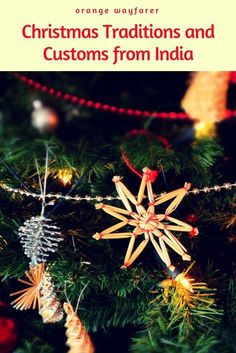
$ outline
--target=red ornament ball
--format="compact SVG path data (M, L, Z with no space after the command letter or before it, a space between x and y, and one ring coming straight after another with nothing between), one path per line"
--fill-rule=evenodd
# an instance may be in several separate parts
M185 218L185 221L188 223L192 224L196 224L198 221L198 216L196 214L192 213L191 214L187 214Z
M16 349L19 344L21 340L21 333L20 326L16 317L15 311L9 306L6 304L2 302L0 302L0 352L3 353L11 353Z
M59 125L59 118L58 116L54 110L43 106L41 101L37 100L36 99L33 103L34 109L31 119L33 127L35 127L38 131L42 133L45 132L53 132Z

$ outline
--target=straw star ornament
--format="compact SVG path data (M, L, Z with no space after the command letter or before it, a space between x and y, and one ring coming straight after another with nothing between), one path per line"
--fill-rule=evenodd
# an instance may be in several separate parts
M186 249L174 235L173 232L189 232L192 234L198 234L198 230L190 225L175 218L170 215L178 206L192 185L186 182L183 188L178 189L155 198L152 189L152 184L156 177L155 172L146 167L143 170L143 175L137 197L134 196L124 184L120 176L113 176L113 182L115 183L116 189L125 209L104 204L97 204L95 208L101 209L110 215L119 220L119 222L101 232L93 235L96 240L105 239L119 239L130 238L122 268L127 268L135 261L142 252L150 240L161 259L172 272L176 269L171 262L168 247L181 256L183 260L190 262L191 258ZM164 213L157 214L155 208L162 203L172 200ZM147 209L142 205L145 195L145 191L147 192L148 204ZM129 225L130 230L122 232L115 232L119 229ZM135 241L142 236L144 237L135 250Z
M17 296L17 298L11 303L16 309L21 310L34 309L38 308L40 314L44 323L54 323L62 320L63 316L63 312L59 301L56 294L51 278L49 274L45 268L45 264L40 264L31 268L25 273L27 280L18 279L20 283L21 282L27 286L23 289L13 293L9 296Z

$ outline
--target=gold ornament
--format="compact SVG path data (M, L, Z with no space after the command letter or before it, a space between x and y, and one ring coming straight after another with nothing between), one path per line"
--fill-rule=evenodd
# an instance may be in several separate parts
M51 281L50 275L45 271L45 264L40 264L31 268L25 274L29 281L19 279L19 283L20 282L27 285L27 287L17 292L11 293L11 296L19 296L11 303L17 310L36 309L38 306L39 313L42 317L44 323L53 323L59 321L63 318L63 312L60 305L59 301L54 291L53 285Z
M73 309L72 305L71 304L66 302L63 307L66 314L66 321L65 326L67 330L66 331L67 341L66 343L69 348L69 349L68 353L92 353L94 352L94 348L90 338L84 326L76 313Z
M101 209L112 216L120 220L120 222L106 229L100 233L96 233L93 237L97 240L102 239L120 239L129 238L130 240L122 268L127 268L134 262L144 249L150 240L161 259L172 272L175 268L171 263L167 247L168 246L182 257L183 260L190 262L191 258L187 253L186 249L174 235L171 231L189 232L197 234L198 230L184 222L169 216L176 209L183 198L188 192L191 184L185 183L184 187L174 191L161 195L155 199L153 194L151 176L152 171L147 167L143 169L143 175L137 198L135 197L121 181L121 177L117 176L113 177L113 182L115 183L118 194L126 209L120 208L104 204L97 204L95 208ZM155 206L159 205L173 199L169 206L166 209L164 214L156 214L155 210ZM147 190L148 202L148 206L146 210L141 204L145 196L145 190ZM133 227L134 231L116 232L115 231L125 226ZM135 240L144 234L144 238L134 251ZM131 204L135 206L135 211L132 210Z
M213 71L211 72L197 72L193 78L192 82L185 95L182 101L182 106L183 108L191 118L199 122L210 122L214 123L221 120L225 118L226 114L227 93L229 82L230 73L221 71Z

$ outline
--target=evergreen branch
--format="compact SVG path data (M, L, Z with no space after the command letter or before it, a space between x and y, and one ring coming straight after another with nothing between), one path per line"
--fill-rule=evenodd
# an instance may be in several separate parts
M188 291L179 283L168 280L165 284L164 295L161 291L154 302L153 301L146 313L146 329L140 332L138 336L133 339L132 351L139 353L144 353L144 347L146 347L146 351L153 353L159 351L166 352L208 352L218 341L217 332L222 314L221 310L217 308L213 298L214 292L208 289L205 284L192 283L194 293Z

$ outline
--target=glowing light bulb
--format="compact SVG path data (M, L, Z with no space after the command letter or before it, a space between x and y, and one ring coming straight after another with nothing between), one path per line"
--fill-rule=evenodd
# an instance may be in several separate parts
M65 186L69 183L70 183L70 178L67 176L65 176L61 178L61 180Z
M73 175L73 171L69 169L60 169L57 174L56 177L61 181L64 186L68 186L66 185L71 184L71 182Z
M216 125L215 123L210 121L211 122L200 121L202 122L195 123L196 139L199 139L209 137L215 137L216 135Z
M179 283L187 290L193 293L193 289L190 281L186 278L185 278L183 273L179 274L175 279L175 281Z

